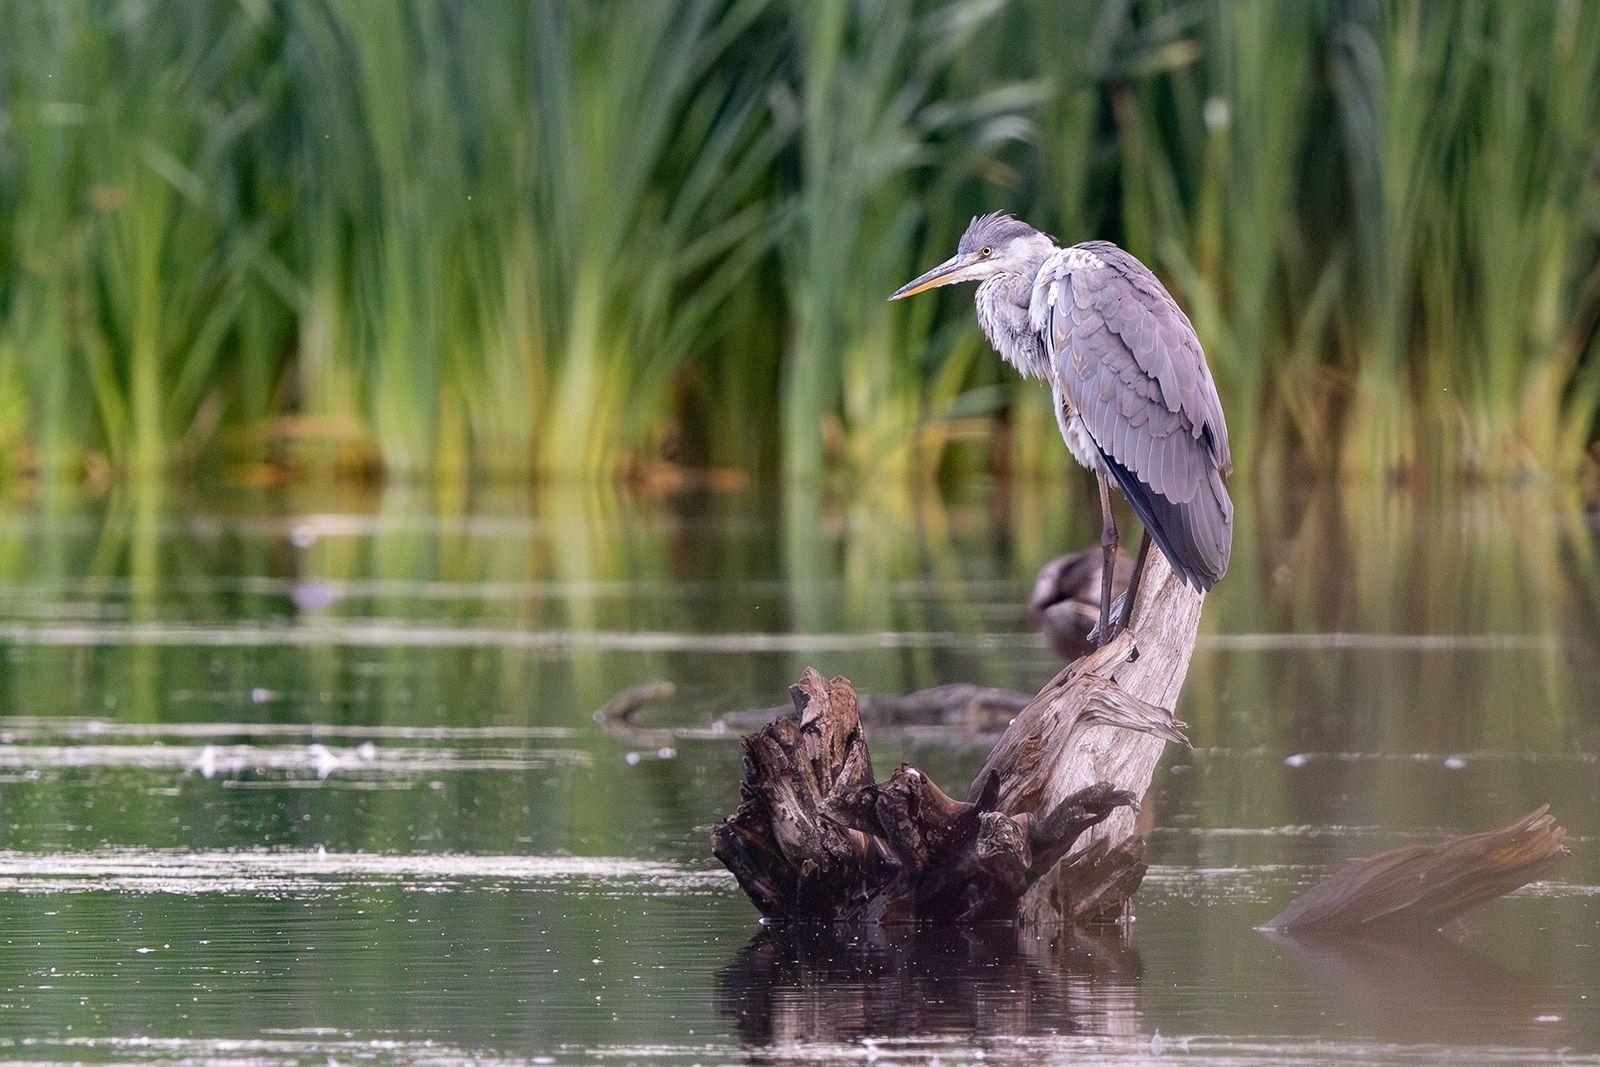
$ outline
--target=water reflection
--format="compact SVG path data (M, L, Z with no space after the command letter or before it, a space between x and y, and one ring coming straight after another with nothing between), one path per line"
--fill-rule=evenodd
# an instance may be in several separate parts
M1030 691L1056 671L1057 659L1026 626L1023 607L1039 564L1097 534L1096 502L1086 483L825 492L639 498L592 486L496 487L444 498L411 486L24 497L0 499L0 915L1 1055L170 1059L262 1055L318 1064L367 1046L376 1060L553 1057L556 1061L784 1057L803 1039L835 1059L894 1054L1037 1061L1084 1049L1135 1061L1167 1049L1218 1062L1279 1062L1296 1049L1329 1060L1490 1060L1600 1052L1600 858L1600 566L1594 521L1562 490L1409 495L1368 487L1239 486L1234 570L1211 597L1180 709L1198 748L1171 756L1154 781L1152 863L1130 942L1031 943L1007 932L752 933L755 914L707 856L707 828L736 803L740 731L811 663L883 695L960 681ZM1574 856L1550 883L1481 909L1457 948L1339 950L1279 945L1251 931L1334 861L1454 831L1497 825L1547 802L1575 837ZM951 720L933 727L871 726L879 766L909 758L942 782L970 781L994 725ZM590 715L622 690L664 678L676 693L640 712L637 735L611 736ZM329 1029L291 1055L273 1034L284 1016Z
M775 1051L817 1043L837 1045L932 1035L1017 1038L1031 1035L1129 1037L1139 1033L1140 955L1123 930L1061 932L1047 935L1003 925L958 929L790 924L762 929L716 977L716 1006L748 1048Z
M1586 994L1565 978L1512 966L1441 935L1385 940L1321 940L1252 933L1233 957L1256 973L1253 982L1236 975L1217 988L1198 987L1186 972L1172 972L1172 932L1109 928L1044 935L999 926L965 930L791 925L760 930L715 977L715 1005L754 1063L823 1062L865 1048L867 1056L942 1056L1022 1063L1087 1053L1126 1062L1153 1062L1175 1052L1191 1062L1233 1065L1295 1061L1409 1063L1450 1061L1534 1062L1559 1051L1567 1062L1591 1062L1596 1040ZM1155 966L1147 968L1136 940L1148 941ZM1196 1031L1192 1018L1209 1020Z
M1584 1044L1592 1037L1572 1015L1591 1015L1594 1010L1555 977L1508 965L1441 934L1378 940L1363 938L1312 938L1263 933L1286 952L1307 975L1326 1005L1331 1025L1386 1041L1439 1045L1505 1043L1558 1048Z

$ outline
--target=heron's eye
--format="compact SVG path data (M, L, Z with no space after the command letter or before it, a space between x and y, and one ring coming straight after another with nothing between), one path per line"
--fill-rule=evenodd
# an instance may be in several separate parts
M980 249L980 256L987 257L992 254L992 248L986 246Z

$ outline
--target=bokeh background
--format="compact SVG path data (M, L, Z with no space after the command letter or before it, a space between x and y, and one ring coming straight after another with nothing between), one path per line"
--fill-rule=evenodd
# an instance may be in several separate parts
M1600 0L0 0L0 1008L0 1055L64 1062L835 1062L890 1058L1035 1065L1068 1057L1223 1064L1573 1061L1600 1053L1600 455ZM1089 946L996 934L776 951L708 850L709 829L739 802L740 734L766 719L807 665L885 695L958 681L1034 691L1062 667L1024 617L1040 564L1099 537L1095 493L1061 442L1046 396L987 351L965 288L889 305L887 293L949 254L971 214L1010 209L1067 241L1111 237L1155 267L1194 319L1224 396L1236 464L1233 562L1207 607L1180 705L1195 749L1171 748L1144 803L1156 819L1137 925ZM1476 912L1450 942L1308 950L1253 931L1338 860L1502 824L1546 802L1572 834L1574 857L1541 881ZM908 760L955 792L977 772L997 725L870 723L878 768ZM591 716L624 689L666 679L677 689L622 728Z
M1018 382L981 344L964 291L890 307L883 296L950 250L971 213L1009 208L1066 241L1110 237L1153 265L1191 314L1220 383L1243 472L1295 465L1386 474L1570 472L1592 462L1600 395L1600 5L1589 3L1145 0L696 0L336 2L329 0L0 1L0 459L8 476L63 481L172 470L256 476L334 470L403 477L710 468L795 474L1054 469L1067 463L1041 391Z

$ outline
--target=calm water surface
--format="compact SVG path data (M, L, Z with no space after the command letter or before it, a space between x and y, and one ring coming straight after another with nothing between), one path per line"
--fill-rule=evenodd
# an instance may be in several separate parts
M577 488L471 493L142 493L97 500L51 497L0 504L0 1059L159 1063L997 1061L1387 1062L1600 1060L1600 568L1595 513L1548 489L1427 499L1370 490L1241 495L1233 571L1211 598L1180 710L1197 745L1158 770L1153 865L1131 931L1044 939L1001 928L923 932L766 930L708 854L708 828L736 802L737 732L810 663L884 694L956 680L1034 689L1057 668L1020 610L1040 562L1095 535L1088 491L1046 486L837 500L739 495L647 502ZM1479 910L1447 940L1329 945L1276 940L1252 929L1340 858L1506 822L1547 801L1574 836L1573 857L1547 880ZM988 739L955 730L871 729L880 767L905 758L957 786L980 764ZM624 738L603 731L590 712L621 689L657 678L678 686Z

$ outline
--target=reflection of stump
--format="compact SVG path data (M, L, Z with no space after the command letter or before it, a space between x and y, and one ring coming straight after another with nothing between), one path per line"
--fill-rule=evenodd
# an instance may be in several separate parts
M1171 717L1195 643L1204 594L1180 582L1161 552L1150 553L1130 631L1063 670L1012 723L992 750L980 775L996 773L1002 782L1001 809L1012 813L1046 808L1090 784L1105 781L1143 797L1167 739L1183 741ZM1136 831L1133 810L1119 811L1085 834L1069 858L1031 890L1020 911L1030 921L1088 920L1113 914L1129 899L1143 877L1144 835ZM1118 706L1121 719L1085 715L1096 707Z
M816 1046L954 1033L1015 1039L1021 1035L1076 1033L1125 1036L1139 1032L1140 958L1122 930L1066 931L1044 938L1009 925L991 923L958 927L925 925L791 924L760 929L715 978L715 1004L718 1015L730 1020L745 1045L766 1050L775 1062L784 1060L784 1051L804 1047L809 1060L829 1059Z

